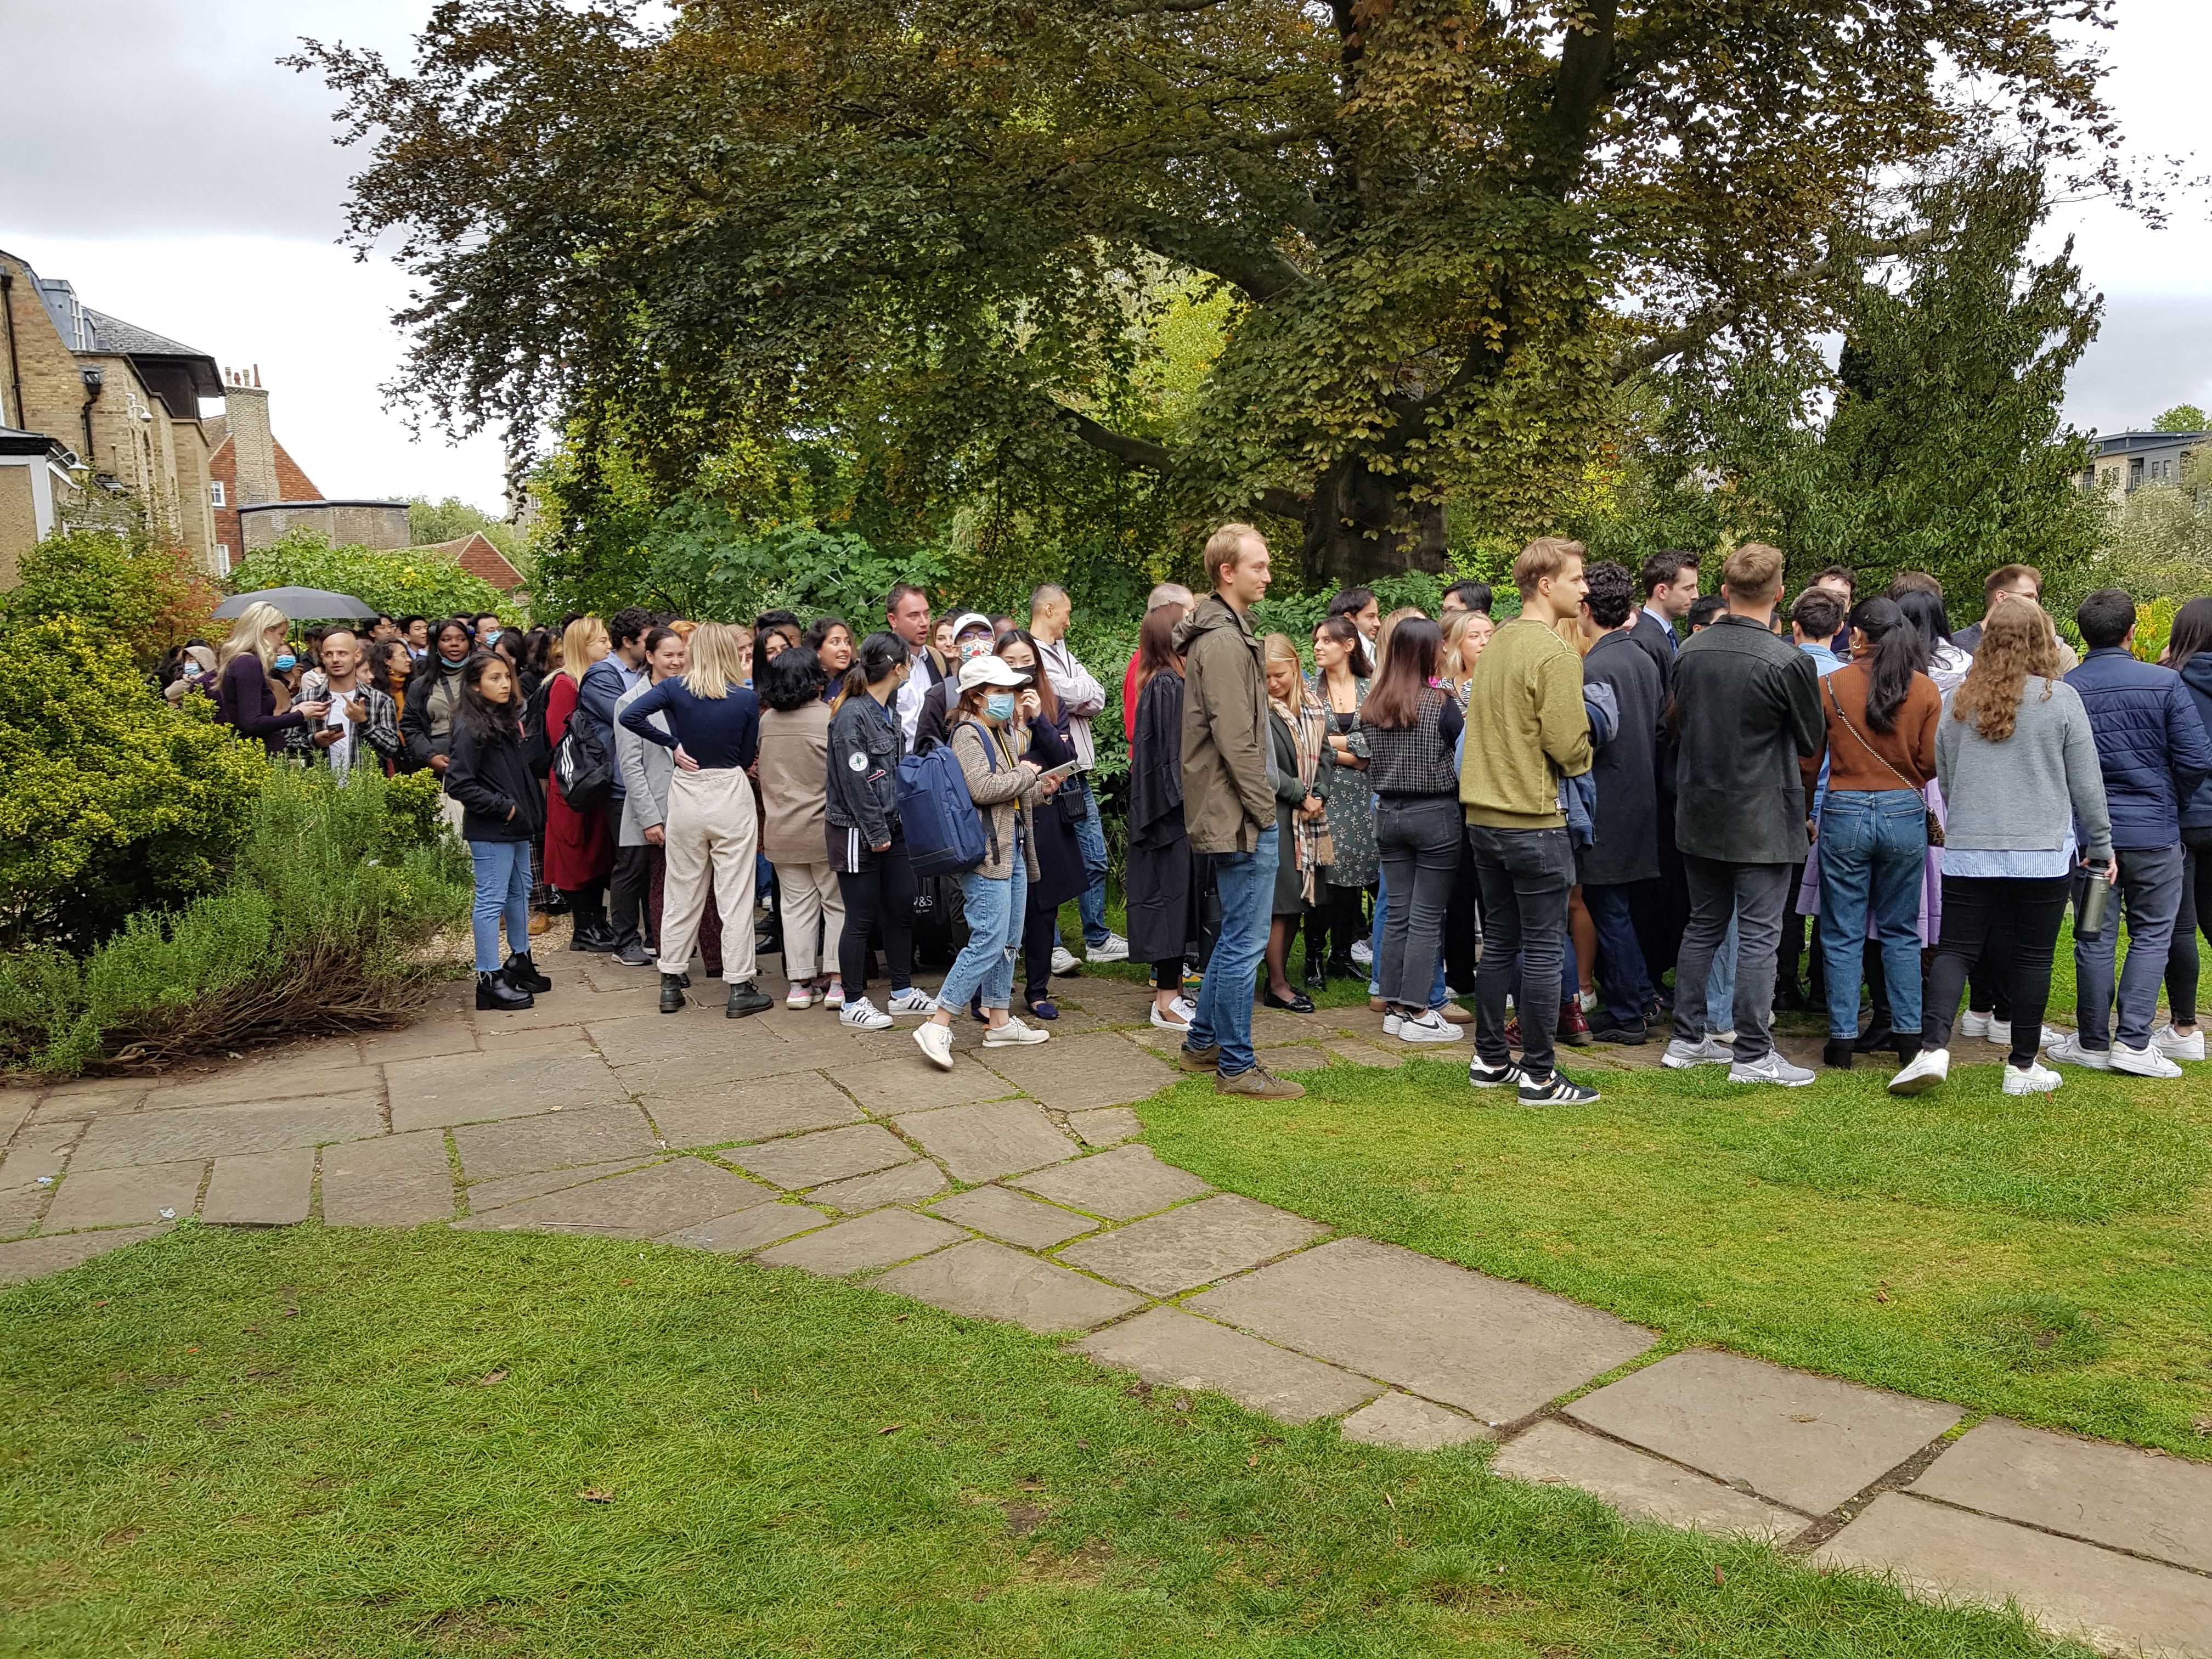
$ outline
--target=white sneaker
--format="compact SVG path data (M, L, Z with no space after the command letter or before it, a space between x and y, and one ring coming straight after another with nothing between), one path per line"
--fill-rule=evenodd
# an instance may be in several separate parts
M935 1010L936 1000L933 994L915 987L891 994L887 1005L890 1012L895 1015L927 1014Z
M1123 936L1109 932L1107 939L1100 945L1087 946L1085 955L1089 962L1100 963L1122 962L1128 960L1128 947L1127 939Z
M1078 958L1062 945L1055 944L1052 952L1051 975L1063 977L1075 975L1079 972L1081 964Z
M1402 1016L1392 1011L1384 1015L1382 1030L1385 1036L1396 1036L1401 1034L1404 1022Z
M2202 1029L2186 1036L2181 1036L2170 1023L2160 1027L2153 1033L2150 1041L2152 1047L2171 1060L2200 1061L2205 1058L2205 1036Z
M1177 999L1170 1006L1170 1012L1164 1012L1154 1002L1150 1012L1150 1022L1154 1027L1176 1033L1187 1033L1189 1028L1188 1017L1181 1013L1182 999Z
M2008 1096L2048 1095L2057 1091L2063 1084L2061 1073L2037 1063L2033 1062L2024 1069L2008 1065L2002 1066L2004 1094Z
M1727 1080L1735 1084L1773 1084L1786 1087L1808 1086L1815 1081L1815 1072L1790 1063L1776 1050L1771 1051L1758 1060L1748 1062L1735 1061L1731 1064Z
M1695 1042L1678 1037L1670 1040L1662 1059L1662 1064L1668 1068L1684 1069L1704 1065L1732 1064L1733 1057L1729 1048L1711 1035L1701 1041Z
M894 1023L890 1015L878 1011L866 996L845 1003L839 1014L840 1023L844 1026L864 1030L879 1030L891 1026Z
M1416 1017L1402 1018L1395 1034L1401 1040L1412 1043L1442 1043L1457 1042L1462 1038L1462 1028L1446 1021L1437 1011L1431 1009Z
M1017 1017L1011 1017L1002 1024L986 1028L983 1042L986 1048L1041 1043L1049 1040L1050 1033L1045 1030L1030 1027Z
M1890 1093L1901 1096L1916 1095L1936 1087L1948 1078L1949 1055L1947 1048L1923 1049L1890 1079L1887 1087Z
M952 1036L949 1027L929 1019L916 1028L913 1034L915 1040L928 1060L941 1069L948 1071L953 1069Z
M2113 1071L2142 1077L2165 1079L2179 1079L2184 1075L2181 1067L2158 1048L2154 1041L2137 1049L2116 1042L2108 1056L2109 1068Z
M1178 995L1171 1000L1170 1012L1187 1024L1195 1020L1196 1006L1194 1000L1186 995Z
M1712 1040L1724 1049L1732 1050L1736 1036L1735 1030L1731 1029L1719 1031L1712 1034Z
M2102 1071L2112 1069L2112 1055L2111 1050L2096 1050L2085 1048L2075 1033L2059 1032L2052 1041L2051 1028L2045 1027L2045 1049L2050 1059L2057 1063Z
M1997 1021L1993 1017L1987 1021L1984 1036L1989 1044L2009 1050L2012 1040L2011 1025L2008 1021Z
M2047 1051L2074 1039L2077 1034L2045 1023L2039 1028L2039 1048Z
M845 1001L845 994L841 981L833 980L823 994L825 1006L833 1011L842 1009Z
M1986 1037L1995 1019L1992 1015L1978 1014L1969 1009L1962 1013L1956 1029L1958 1036L1970 1037Z
M1358 966L1365 967L1371 966L1373 958L1371 946L1366 939L1354 940L1349 950L1350 959Z
M1597 994L1594 990L1577 992L1577 1000L1580 1010L1586 1014L1596 1008L1598 1000Z
M785 1001L787 1009L797 1011L811 1008L815 1001L815 994L810 986L794 981L789 987Z

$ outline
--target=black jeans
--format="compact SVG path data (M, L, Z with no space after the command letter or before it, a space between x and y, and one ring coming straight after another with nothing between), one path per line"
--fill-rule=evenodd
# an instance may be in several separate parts
M2055 944L2071 892L2071 878L2063 875L2046 878L1966 878L1944 875L1941 935L1929 970L1923 1010L1923 1048L1948 1048L1968 973L1984 963L2004 965L1999 994L2008 1004L2011 1018L2010 1063L2023 1068L2034 1062L2049 994Z
M1575 881L1575 858L1565 829L1510 830L1469 824L1466 831L1480 887L1486 936L1475 980L1477 1054L1485 1066L1496 1070L1511 1060L1505 1036L1505 1001L1518 963L1523 1070L1534 1080L1548 1079L1554 1066L1554 1033L1565 945L1570 894Z
M912 961L911 911L915 889L914 874L902 836L896 836L884 852L861 851L861 871L837 872L846 917L838 944L841 982L848 1002L865 994L868 939L872 931L880 927L893 994L909 987Z
M1376 842L1386 887L1391 895L1376 970L1381 995L1402 1009L1427 1010L1453 882L1457 867L1464 819L1455 796L1385 797L1380 799L1376 812Z
M1060 942L1059 932L1060 906L1045 906L1035 901L1033 890L1025 902L1023 950L1024 973L1022 1001L1026 1004L1050 999L1050 969L1054 949Z
M647 845L623 846L619 843L624 798L613 795L602 807L617 851L608 884L609 919L616 952L642 940L646 927L651 925L650 902L653 883L653 848Z
M1712 957L1725 936L1732 915L1738 927L1738 950L1734 988L1735 1060L1744 1064L1764 1059L1772 1049L1771 1023L1778 949L1794 865L1730 863L1685 853L1683 860L1691 899L1691 917L1678 954L1674 1035L1695 1042L1707 1036L1707 994Z
M2197 933L2201 931L2212 939L2212 883L2205 880L2204 854L2212 849L2212 829L2184 829L2181 833L2185 858L2183 896L2170 947L2165 980L2172 1023L2178 1027L2195 1024L2200 969Z
M1459 855L1449 899L1444 931L1444 945L1447 985L1462 994L1471 991L1479 966L1482 939L1479 879L1462 824L1458 836Z

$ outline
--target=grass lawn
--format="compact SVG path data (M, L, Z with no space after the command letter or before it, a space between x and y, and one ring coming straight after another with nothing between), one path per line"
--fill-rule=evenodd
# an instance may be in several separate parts
M1357 1232L1562 1292L1656 1328L1671 1345L1718 1345L1789 1364L2200 1458L2212 1455L2212 1104L2201 1067L2185 1082L2160 1084L2070 1070L2053 1097L2005 1098L1993 1063L1960 1068L1944 1091L1908 1100L1887 1095L1884 1071L1829 1073L1803 1091L1733 1087L1717 1067L1680 1073L1579 1069L1605 1091L1591 1108L1532 1109L1465 1083L1466 1043L1449 1060L1415 1060L1395 1071L1342 1066L1303 1073L1304 1100L1252 1100L1184 1083L1139 1109L1158 1152L1222 1186Z
M1343 1443L1331 1425L1288 1431L1213 1398L1143 1390L1013 1328L970 1324L868 1291L667 1249L574 1239L295 1230L247 1235L194 1226L0 1297L0 1363L9 1408L0 1499L0 1653L58 1659L121 1656L2023 1656L2049 1650L2009 1617L1922 1607L1873 1583L1822 1576L1760 1548L1619 1525L1590 1499L1492 1480L1472 1451L1416 1456Z

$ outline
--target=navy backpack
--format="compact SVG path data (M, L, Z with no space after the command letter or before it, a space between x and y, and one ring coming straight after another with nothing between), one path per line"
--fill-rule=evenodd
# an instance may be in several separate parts
M896 764L896 781L897 806L910 862L916 877L963 874L974 870L987 856L987 842L981 816L970 798L963 770L949 743L933 744L925 754L904 756ZM983 745L988 764L995 771L995 760L988 740Z

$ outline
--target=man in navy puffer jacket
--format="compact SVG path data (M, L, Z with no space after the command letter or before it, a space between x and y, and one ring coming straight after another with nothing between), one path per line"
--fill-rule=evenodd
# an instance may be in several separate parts
M2163 1049L2175 1044L2170 1028L2159 1033L2167 1043L2154 1043L2152 1024L2183 890L2182 810L2201 783L2212 775L2212 746L2192 698L2179 674L2132 657L2135 602L2123 589L2093 592L2076 611L2076 622L2089 653L2065 680L2081 697L2098 749L2112 823L2112 839L2130 945L2118 982L2117 1032L2112 1021L2117 919L2109 915L2095 937L2075 939L2078 1034L2050 1049L2054 1060L2148 1077L2179 1078L2181 1070ZM2076 903L2102 872L2076 868Z

